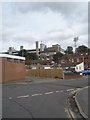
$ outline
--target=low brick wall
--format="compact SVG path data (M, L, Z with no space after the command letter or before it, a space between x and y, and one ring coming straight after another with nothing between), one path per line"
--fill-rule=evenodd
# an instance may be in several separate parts
M36 77L40 77L53 78L58 78L63 79L63 70L61 69L37 69L35 70L30 69L26 70L26 76Z
M72 79L81 78L83 76L79 74L81 73L67 73L65 74L64 75L64 79Z

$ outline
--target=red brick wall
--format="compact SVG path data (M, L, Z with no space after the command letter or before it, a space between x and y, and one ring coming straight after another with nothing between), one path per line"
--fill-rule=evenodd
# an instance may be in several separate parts
M24 60L23 63L20 63L20 60L18 60L18 63L15 63L13 58L12 61L13 62L9 62L8 63L7 58L3 58L2 61L2 82L6 82L12 80L18 80L25 79L25 64Z
M90 55L89 54L88 58L84 58L83 56L79 57L74 57L64 58L65 60L65 64L72 63L70 64L75 63L77 63L77 58L79 58L79 62L82 63L80 62L84 62L86 66L88 66L90 69L90 61L89 63L90 59ZM61 61L63 59L59 60L59 64L62 64ZM72 62L72 58L74 61L75 62ZM69 60L70 58L70 62Z
M64 79L75 79L83 77L82 76L81 74L80 76L80 73L75 74L75 73L71 74L64 74Z

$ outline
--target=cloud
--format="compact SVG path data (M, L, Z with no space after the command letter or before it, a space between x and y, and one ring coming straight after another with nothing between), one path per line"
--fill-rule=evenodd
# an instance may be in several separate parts
M78 19L78 17L76 18L76 15L81 16L81 19L83 15L87 16L88 12L88 3L82 2L53 2L55 3L51 2L30 2L26 3L28 2L24 3L26 2L22 3L24 2L20 3L16 2L17 3L11 3L11 5L12 7L13 5L12 10L16 12L21 12L22 14L26 14L26 13L31 11L36 12L41 12L46 13L51 10L52 11L59 14L60 13L64 15L66 18L67 16L67 19L72 17L72 18ZM87 18L82 18L85 19ZM79 19L80 21L80 18Z
M77 36L81 37L78 43L79 45L83 44L87 45L88 24L88 20L87 3L58 3L56 2L52 3L48 2L40 3L20 3L16 2L18 3L7 3L3 4L3 35L2 33L3 39L3 50L7 50L9 46L13 46L18 50L20 45L24 45L26 49L31 49L35 48L35 41L41 41L50 46L53 44L57 44L57 43L61 45L61 47L65 48L65 50L68 45L72 45L73 47L73 38Z

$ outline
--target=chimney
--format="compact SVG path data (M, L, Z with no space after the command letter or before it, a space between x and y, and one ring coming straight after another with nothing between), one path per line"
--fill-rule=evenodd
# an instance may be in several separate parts
M12 54L12 47L9 47L9 51L8 49L9 54Z
M20 46L20 51L23 50L24 47L22 46Z

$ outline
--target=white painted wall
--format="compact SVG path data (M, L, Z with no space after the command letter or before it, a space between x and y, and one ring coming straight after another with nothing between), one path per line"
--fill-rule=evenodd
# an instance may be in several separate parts
M75 71L78 72L82 72L80 71L84 70L84 63L83 62L81 63L77 65L76 64Z

